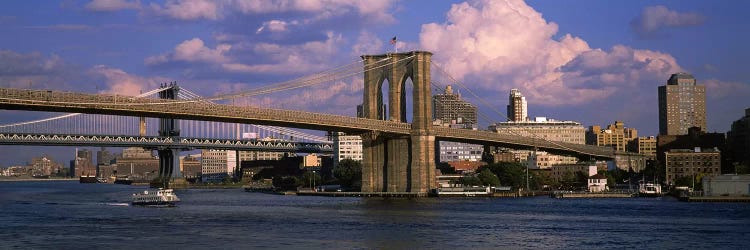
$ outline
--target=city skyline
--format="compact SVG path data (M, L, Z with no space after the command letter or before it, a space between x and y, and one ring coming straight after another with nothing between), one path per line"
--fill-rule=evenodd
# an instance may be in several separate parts
M25 3L6 3L0 14L1 29L14 37L0 40L0 64L6 65L0 86L130 94L155 87L158 83L174 80L204 96L246 89L295 78L356 60L359 55L393 50L388 41L396 34L398 51L421 49L435 52L433 60L499 110L508 104L505 97L511 88L517 88L527 97L529 117L546 116L582 122L586 126L620 120L647 135L657 135L658 126L657 86L664 85L671 74L685 71L695 76L699 85L706 85L707 131L725 132L750 104L750 89L739 60L749 53L741 47L749 40L748 35L730 31L741 30L747 20L736 3L706 3L699 1L682 1L613 3L579 2L572 3L479 1L429 4L425 1L360 3L329 1L314 2L308 5L260 6L240 6L233 2L197 1L203 5L182 4L178 1L67 1L60 4L36 5ZM300 110L313 97L320 101L309 109L354 116L354 107L361 102L361 79L348 79L329 86L312 87L285 100L268 98L263 101ZM34 119L45 115L18 111L1 111L0 122L5 123ZM30 157L24 148L1 146L6 155ZM578 10L590 8L591 15L576 15ZM487 106L479 106L480 112L490 113ZM480 105L474 98L464 95L469 102ZM505 121L502 117L492 115L498 121Z

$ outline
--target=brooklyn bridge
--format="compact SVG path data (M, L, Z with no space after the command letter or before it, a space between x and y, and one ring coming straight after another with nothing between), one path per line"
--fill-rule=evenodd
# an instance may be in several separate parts
M175 171L176 160L182 147L233 148L271 147L267 145L243 145L241 140L212 141L181 137L179 120L231 123L338 132L360 135L363 140L363 169L362 192L399 192L426 193L436 188L436 160L435 143L439 141L452 141L519 149L536 149L588 159L613 159L616 153L611 148L551 141L539 138L477 130L454 129L432 125L432 108L431 53L424 51L361 56L364 67L344 75L364 74L363 117L354 117L294 110L221 104L216 101L310 85L309 81L299 81L294 85L284 84L274 85L264 89L209 97L197 97L190 99L179 99L180 89L177 85L164 85L159 89L152 91L152 95L131 96L67 92L47 90L0 88L0 109L78 113L136 117L159 118L159 135L150 138L142 137L127 139L108 138L112 141L121 140L121 144L101 142L108 145L151 145L159 148L160 176L175 176L179 170ZM29 139L28 144L47 144L82 145L95 139L90 136L76 142L61 135L55 140L48 136L43 139L34 133L20 135L0 134L0 143L11 144L9 137L15 138L15 143L24 142L24 138ZM324 143L279 145L275 150L284 150L306 152L329 152ZM387 103L390 108L385 117L378 117L378 108ZM406 86L409 80L412 85L411 100L407 100ZM407 102L411 103L411 121L407 121ZM382 89L387 80L389 89ZM388 91L387 99L383 96L383 91Z

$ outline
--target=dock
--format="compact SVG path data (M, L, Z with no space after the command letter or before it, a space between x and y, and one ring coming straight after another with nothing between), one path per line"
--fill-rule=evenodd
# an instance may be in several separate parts
M413 198L430 197L429 193L402 192L326 192L304 191L297 191L297 196L316 196L339 197L372 197L395 198Z
M553 192L555 193L550 193L550 197L559 199L562 198L628 198L635 197L633 193L609 192L596 193L584 192Z
M750 202L750 196L684 196L679 198L680 201L693 202Z

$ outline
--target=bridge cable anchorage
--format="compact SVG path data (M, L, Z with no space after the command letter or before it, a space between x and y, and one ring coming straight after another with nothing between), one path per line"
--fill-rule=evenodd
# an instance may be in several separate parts
M478 99L481 103L488 107L494 112L507 120L509 118L503 114L496 109L485 100L479 96L461 82L456 79L445 70L441 67L440 67L438 63L435 62L431 63L453 82L457 84L461 87L469 92L473 96ZM524 128L526 131L534 140L539 139L550 144L569 150L573 152L584 153L579 150L571 148L567 146L563 145L558 142L549 140L538 135ZM519 133L512 131L509 132L518 136L524 136ZM535 148L539 145L533 145Z

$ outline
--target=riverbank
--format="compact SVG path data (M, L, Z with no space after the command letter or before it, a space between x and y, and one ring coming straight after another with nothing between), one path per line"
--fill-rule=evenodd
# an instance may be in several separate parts
M20 182L41 181L78 181L78 179L76 178L25 178L0 178L0 182Z

